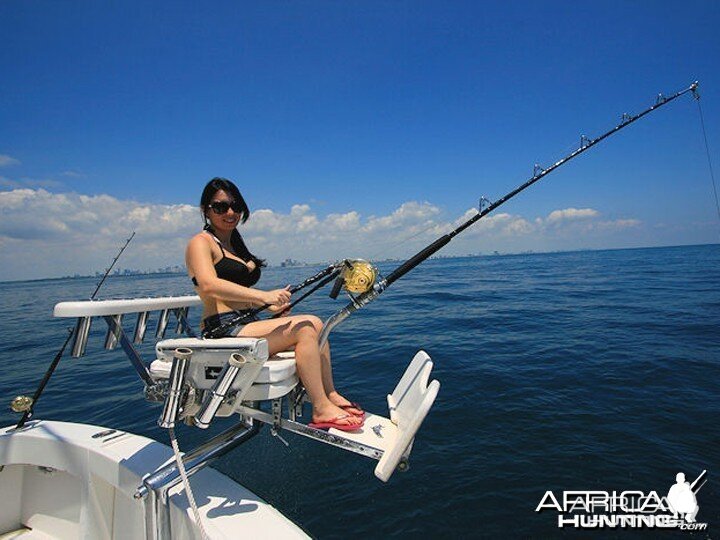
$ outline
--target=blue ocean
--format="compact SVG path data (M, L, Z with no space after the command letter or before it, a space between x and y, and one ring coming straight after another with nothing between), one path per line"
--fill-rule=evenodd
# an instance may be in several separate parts
M336 329L330 337L338 389L374 413L387 414L385 399L418 349L426 350L435 361L434 377L442 383L438 399L417 436L407 473L396 473L386 485L373 476L374 461L288 434L289 448L265 432L217 462L215 467L256 492L317 538L424 537L428 538L669 537L717 538L720 521L720 245L435 259L424 263ZM66 355L37 407L36 418L95 423L138 433L166 442L167 434L156 425L160 407L143 401L142 385L121 351L102 350L102 325L96 320L86 356L76 360ZM69 321L51 318L56 302L88 298L97 281L93 278L1 283L0 387L6 404L18 393L31 394L65 337ZM697 495L699 522L709 523L705 532L611 529L590 532L559 526L557 510L535 511L547 491L656 491L664 497L680 471L691 481L705 469L708 480ZM100 298L192 294L189 278L178 275L111 277L102 288ZM302 281L318 269L309 267L266 269L259 287L272 288ZM325 318L345 304L318 293L296 308ZM188 450L208 434L184 427L179 430L181 448ZM5 404L0 411L0 425L13 424L17 419ZM153 339L147 339L140 352L151 360ZM215 433L231 425L225 418L210 429ZM393 264L380 266L387 274Z

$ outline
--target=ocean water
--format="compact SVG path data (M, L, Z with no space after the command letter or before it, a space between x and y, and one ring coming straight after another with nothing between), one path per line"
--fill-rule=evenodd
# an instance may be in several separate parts
M434 376L442 383L438 399L417 436L408 473L397 473L384 485L371 474L376 462L286 433L289 448L270 436L268 430L217 462L215 467L250 488L318 538L370 538L399 537L468 538L589 536L587 532L559 529L555 511L535 511L546 490L656 491L664 496L680 470L691 480L707 468L709 479L698 495L698 521L710 524L706 533L618 530L597 532L597 537L718 537L720 520L720 245L429 260L390 288L379 299L350 318L330 335L338 389L370 411L386 414L385 398L416 351L424 348L435 361ZM37 407L36 418L88 422L128 430L167 442L167 435L155 425L160 407L144 402L141 383L120 350L102 351L102 325L96 320L86 356L80 359L65 357ZM52 306L59 301L88 298L96 282L90 278L0 283L3 320L0 330L0 388L6 404L18 393L31 394L65 336L68 321L51 319ZM101 298L192 293L187 277L165 275L112 278L103 286ZM299 282L316 271L312 268L267 269L259 286L269 288ZM343 305L318 293L294 312L310 311L324 318ZM186 427L179 432L181 447L188 450L208 434ZM17 419L5 404L0 411L0 426ZM154 340L148 338L140 351L149 360ZM229 426L225 419L210 428L211 434Z

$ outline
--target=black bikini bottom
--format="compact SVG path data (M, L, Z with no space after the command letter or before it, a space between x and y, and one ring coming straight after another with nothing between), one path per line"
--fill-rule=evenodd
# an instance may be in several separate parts
M258 316L254 315L241 323L228 324L238 317L248 313L252 310L237 310L228 312L212 315L203 319L201 325L203 338L235 337L246 323L259 320ZM221 331L217 331L220 327L224 327Z

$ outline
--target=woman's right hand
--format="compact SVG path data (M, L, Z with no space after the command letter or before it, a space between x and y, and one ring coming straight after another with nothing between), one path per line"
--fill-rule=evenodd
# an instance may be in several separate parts
M264 300L265 304L273 306L285 306L290 302L291 294L289 290L290 286L289 285L283 289L278 289L265 292L265 296Z

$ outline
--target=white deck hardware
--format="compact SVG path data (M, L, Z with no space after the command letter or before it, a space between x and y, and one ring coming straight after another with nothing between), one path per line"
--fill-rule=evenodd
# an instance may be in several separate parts
M379 460L374 474L383 481L387 481L398 467L405 469L414 437L433 403L439 389L439 382L429 380L433 364L429 356L421 350L414 357L393 392L388 396L389 418L373 414L367 416L363 428L352 432L331 429L327 432L311 428L288 418L280 418L251 406L252 402L270 399L278 402L278 411L282 401L298 383L291 353L284 353L284 358L271 358L261 363L261 369L255 374L254 383L250 388L243 387L237 380L231 387L235 391L217 411L217 416L227 416L234 413L271 425L277 429L284 429ZM150 372L160 381L169 377L173 351L181 347L193 350L193 357L185 383L195 392L210 392L226 362L231 351L241 351L250 358L256 355L267 357L266 340L250 338L227 338L204 340L187 338L167 340L158 343L156 350L159 358L152 363ZM184 416L194 416L198 410L199 404L190 400L185 405ZM288 410L294 404L288 403Z
M392 394L388 396L389 418L373 415L366 416L363 429L353 432L341 432L331 428L330 433L345 437L361 445L380 449L383 453L375 469L375 475L385 483L400 463L405 466L415 434L432 406L439 390L440 384L437 380L428 382L433 365L429 356L423 351L419 351L412 360Z
M56 305L53 312L54 317L67 318L77 318L75 333L72 350L72 356L77 357L84 355L93 317L102 317L108 326L105 342L105 349L114 349L119 342L127 353L129 347L143 342L150 319L150 312L159 312L156 322L155 337L164 338L172 313L177 321L175 332L194 335L187 322L188 311L192 307L202 307L202 302L197 295L187 296L102 300L60 302ZM122 316L127 314L137 314L132 342L125 336L122 327Z
M170 313L175 313L181 330L189 308L202 305L198 296L184 296L142 299L66 302L56 305L54 313L58 317L77 317L79 327L93 317L103 317L108 325L108 336L118 341L146 383L146 397L153 402L178 398L178 390L169 393L172 360L176 350L185 348L193 352L181 382L174 381L183 387L183 405L174 404L179 419L188 418L201 427L207 427L214 417L238 414L249 426L254 421L271 424L274 432L284 429L379 460L374 474L385 482L397 468L405 469L415 435L436 398L439 387L438 381L429 381L433 363L423 350L416 354L388 400L389 412L388 417L368 413L363 429L348 432L332 429L328 432L311 428L294 420L302 411L302 390L295 370L294 353L285 353L269 358L265 339L243 338L200 339L193 337L167 339L158 342L155 349L157 358L146 366L117 321L123 315L138 313L134 341L142 341L150 312L159 311L157 335L164 334ZM244 360L231 373L228 368L232 353L238 353ZM263 412L257 404L263 401L272 401L272 413ZM288 419L281 416L282 400L288 400ZM171 417L164 414L160 423L167 426Z
M437 381L429 381L433 363L424 351L417 353L388 399L388 417L367 413L363 428L352 432L318 430L298 421L306 399L296 371L294 352L288 352L269 357L267 340L254 338L199 339L186 322L188 309L202 305L196 296L58 303L54 311L56 317L78 318L73 355L85 353L93 317L101 317L109 327L104 341L107 349L119 344L144 382L147 400L165 404L158 424L169 429L181 420L203 428L208 427L215 416L240 416L236 424L185 455L182 460L196 492L206 491L203 500L213 500L211 482L197 481L207 475L219 474L204 468L213 460L255 436L264 424L271 425L271 433L287 444L278 432L285 430L377 460L375 475L385 483L396 470L405 470L417 431L434 402L440 385ZM120 483L124 498L113 515L121 516L124 508L142 508L143 521L134 523L138 538L154 539L176 537L172 531L183 526L174 522L180 480L177 464L170 459L167 447L153 442L163 449L163 459L148 467L149 460L142 460L142 472L154 471L140 479L141 473L124 477ZM10 441L43 441L56 446L60 452L65 435L54 439L41 430L42 426L60 429L61 423L31 423L25 430L0 432L0 466L19 460L16 454L9 460L6 449L11 448ZM176 331L191 336L160 340L155 347L155 360L145 363L133 345L143 342L150 319L156 319L156 336L163 337L170 323L171 314L177 322ZM132 434L108 434L92 444L104 442L119 448L124 440L136 440ZM0 532L28 524L0 512ZM80 530L94 537L93 526L79 519L67 530L70 537ZM133 340L123 330L123 319L137 313ZM26 462L67 471L52 460L42 460L38 450L37 457ZM191 514L183 502L182 512L189 531L194 531ZM83 488L88 469L81 467L84 475L78 484L82 494L93 486ZM279 536L303 535L300 530L290 529ZM270 529L247 537L275 536ZM126 457L115 456L114 467L119 468ZM76 429L92 429L95 435L104 430L94 427L81 426ZM270 402L269 412L261 407L263 402ZM106 490L101 496L107 498L111 492ZM103 533L98 537L114 537ZM107 517L90 517L101 520Z
M53 316L66 318L103 316L120 314L139 313L161 310L165 310L189 307L199 307L203 305L198 295L189 295L187 296L124 299L62 302L54 306Z

